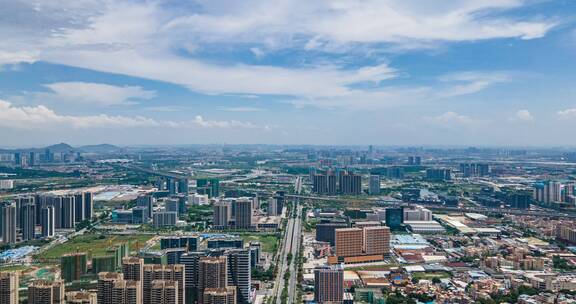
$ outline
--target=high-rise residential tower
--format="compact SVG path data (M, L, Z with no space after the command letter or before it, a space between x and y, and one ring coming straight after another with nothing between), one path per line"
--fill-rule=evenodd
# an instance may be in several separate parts
M19 287L19 272L15 271L8 272L0 272L0 303L5 304L19 304L19 295L18 291Z
M336 266L329 267L327 266L322 267L318 267L314 270L315 282L315 286L314 301L320 304L335 303L343 303L344 285L344 276L342 267Z

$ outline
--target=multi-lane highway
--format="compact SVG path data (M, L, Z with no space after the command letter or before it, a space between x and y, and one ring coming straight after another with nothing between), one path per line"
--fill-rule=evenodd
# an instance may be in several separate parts
M297 269L298 269L297 257L300 246L300 239L302 224L302 208L299 204L299 199L297 198L293 201L292 212L288 211L287 214L287 224L282 245L281 251L279 252L277 262L279 266L279 270L276 277L272 295L275 300L275 303L280 304L282 300L282 294L285 284L284 276L288 271L290 275L287 288L288 294L288 299L287 303L293 303L296 292ZM296 193L300 194L302 187L302 181L300 177L298 177L295 183L295 187ZM288 257L291 253L292 258L288 264Z
M302 206L297 203L296 213L297 215L294 221L291 252L293 257L289 266L290 271L291 275L289 280L288 291L288 299L287 303L295 303L300 301L293 301L297 293L296 290L296 286L298 274L298 255L300 248L301 243L302 219L301 212L302 214Z

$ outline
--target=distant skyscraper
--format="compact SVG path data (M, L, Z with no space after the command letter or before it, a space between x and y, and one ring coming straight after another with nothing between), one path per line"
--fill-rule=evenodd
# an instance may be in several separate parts
M393 167L388 167L386 170L386 174L387 178L392 179L403 179L404 177L404 169L403 167L395 166L391 166Z
M228 260L228 286L237 286L237 303L250 303L251 269L251 257L249 249L230 249L225 252Z
M277 200L273 198L269 200L267 210L267 215L270 216L276 216L278 215Z
M29 166L33 166L36 165L37 160L36 155L36 153L34 152L30 152L28 158L28 164Z
M2 240L4 244L15 244L17 241L17 221L16 206L13 204L4 203L0 209L1 222L0 220L1 227L0 225L1 230Z
M344 172L340 174L339 182L340 180L340 193L346 195L359 195L362 193L361 176L350 172Z
M336 175L333 171L329 171L328 173L327 171L327 192L329 195L333 195L337 194L338 190L337 185L337 181L338 179Z
M24 206L31 205L35 205L35 197L33 196L22 196L15 198L14 201L16 208L17 220L16 218L17 228L22 229L23 229L24 217Z
M451 180L451 171L450 169L440 168L441 169L435 168L430 168L426 170L426 179L430 181L447 181Z
M28 304L44 304L48 303L53 304L65 304L65 292L64 281L58 280L52 282L43 280L36 280L29 284L28 289Z
M75 205L74 210L74 215L75 223L79 223L83 221L85 218L85 212L84 207L85 209L84 197L83 193L78 193L74 194Z
M460 164L460 173L461 171L463 177L481 177L490 175L491 171L490 165L488 164L474 163L462 163L464 164Z
M178 184L176 179L174 178L168 178L167 182L167 186L170 195L174 195L178 193Z
M219 180L217 179L197 179L196 184L197 192L200 194L207 194L210 198L219 196Z
M313 192L319 194L327 194L328 190L328 186L327 177L325 174L317 174L313 176Z
M53 158L54 158L53 154L49 149L45 149L44 152L44 162L48 163L53 162Z
M14 271L15 272L0 272L0 303L5 304L19 304L19 273Z
M239 199L234 202L235 208L235 228L244 229L252 229L252 202L247 199Z
M175 226L177 221L177 212L170 212L163 211L159 212L155 212L153 215L153 223L156 228L160 227Z
M285 192L283 191L276 191L275 194L272 199L276 201L276 212L279 216L280 215L283 213L283 208L285 204Z
M189 183L188 179L182 179L178 180L178 192L183 194L188 195L189 193Z
M404 220L403 218L404 216L404 212L402 207L398 208L387 208L385 212L386 226L390 227L390 229L396 229L400 228Z
M560 202L562 201L562 197L561 193L562 185L560 182L554 181L550 181L547 186L548 186L549 202Z
M75 197L73 196L63 196L62 198L61 209L61 228L70 229L74 228L76 223L75 218Z
M14 162L15 166L21 166L22 162L22 158L21 153L17 152L18 153L14 153Z
M564 185L563 196L563 201L570 203L574 203L576 199L574 195L575 182L569 182Z
M539 202L545 203L546 204L550 204L556 202L560 202L563 200L562 191L562 183L555 181L545 181L545 182L534 184L534 199Z
M320 304L337 303L343 303L344 285L344 274L342 268L338 266L328 267L327 265L322 267L318 267L314 270L315 282L315 286L314 301Z
M222 228L226 228L227 227L231 217L231 207L229 202L225 201L218 201L214 203L213 208L213 225L216 227Z
M316 176L317 171L318 170L314 167L309 167L309 178L312 183L312 181L315 174Z
M380 193L380 176L378 175L370 175L369 186L369 193L372 195L379 195Z
M148 221L148 209L145 207L135 206L137 207L132 208L132 221L130 221L134 224L140 224L147 223Z
M511 208L522 209L529 209L532 199L531 195L528 193L514 193L507 196L507 203L509 204Z
M417 166L421 165L421 157L419 156L409 156L408 159L408 165L417 165Z
M54 207L52 206L48 206L44 208L42 208L41 217L41 221L42 237L46 238L47 237L53 237L55 234L55 222Z
M165 205L165 210L169 212L174 212L178 213L179 211L178 200L175 198L169 198L171 199L167 199L164 201Z
M22 240L31 240L35 239L36 217L36 206L32 199L32 201L20 206L20 211L22 216L21 220L22 234Z
M152 219L153 214L153 210L154 198L152 195L142 195L137 198L137 206L143 207L147 208L147 217L151 219Z

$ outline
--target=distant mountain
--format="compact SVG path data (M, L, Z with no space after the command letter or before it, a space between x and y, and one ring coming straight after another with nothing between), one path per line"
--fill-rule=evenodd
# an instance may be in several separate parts
M68 144L64 143L60 143L60 144L53 145L40 149L41 150L49 149L52 152L58 153L65 152L75 151L76 149Z
M115 153L125 150L122 148L114 145L108 144L100 144L96 145L87 145L76 148L76 150L77 150L84 153L93 153L102 154L111 153Z
M33 148L11 149L0 149L0 153L12 153L19 152L26 153L30 152L43 153L47 148L53 153L64 153L73 152L90 153L101 154L116 153L124 151L124 148L123 148L109 144L87 145L78 147L72 147L71 145L64 143L60 143L58 144L52 145L42 148Z

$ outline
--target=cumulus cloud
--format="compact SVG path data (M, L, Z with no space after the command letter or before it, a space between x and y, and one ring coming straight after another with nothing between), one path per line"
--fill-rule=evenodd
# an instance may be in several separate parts
M534 120L534 118L531 113L528 110L524 109L520 109L522 110L518 110L513 117L509 118L509 121L516 122L530 122Z
M557 115L562 119L575 119L576 117L576 108L571 108L569 109L561 110L557 112Z
M95 128L134 127L159 126L158 122L148 118L138 116L134 117L118 116L112 116L103 114L97 115L83 116L61 115L50 109L42 105L27 107L18 107L14 106L9 102L0 100L0 125L7 128L34 129L56 126L69 126L73 128Z
M86 103L94 105L102 105L106 106L124 104L122 103L131 102L137 99L150 99L156 96L156 91L145 90L141 87L137 86L118 86L99 83L77 82L61 82L44 85L54 92L48 95L59 101L82 103Z
M252 129L257 128L259 127L249 122L242 122L233 120L229 121L214 121L206 120L201 116L196 116L193 122L197 125L202 127L211 128L245 128Z
M29 107L18 107L7 101L0 100L0 126L7 128L20 129L43 129L55 127L69 127L78 129L99 128L123 128L156 127L185 128L194 127L223 129L224 128L233 128L254 129L258 128L267 129L267 126L261 127L249 122L244 122L232 120L228 121L206 120L201 116L196 116L193 120L185 121L173 121L157 120L150 118L139 116L117 116L104 114L81 116L59 114L45 106L41 105Z

